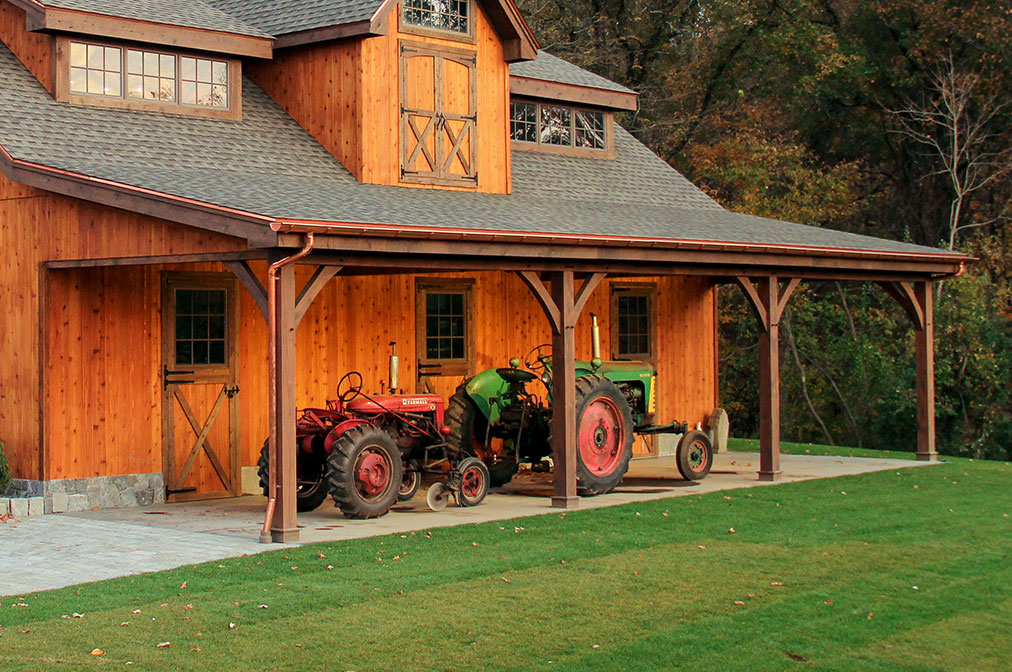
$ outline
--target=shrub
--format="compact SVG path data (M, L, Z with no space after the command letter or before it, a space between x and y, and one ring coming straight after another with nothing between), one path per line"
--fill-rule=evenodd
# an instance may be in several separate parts
M4 450L4 446L3 442L0 442L0 494L4 493L11 479L10 468Z

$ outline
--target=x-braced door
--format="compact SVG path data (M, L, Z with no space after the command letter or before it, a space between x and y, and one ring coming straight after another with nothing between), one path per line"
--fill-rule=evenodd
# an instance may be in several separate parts
M162 308L163 466L168 502L234 496L241 495L238 380L238 311L236 282L230 274L206 273L166 273L163 277Z
M400 47L401 128L401 179L405 182L473 187L477 185L477 104L475 52L414 42L402 41Z

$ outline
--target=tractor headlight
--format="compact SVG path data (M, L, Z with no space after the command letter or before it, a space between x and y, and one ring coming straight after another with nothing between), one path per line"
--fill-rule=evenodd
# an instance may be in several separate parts
M546 372L541 376L541 380L546 386L550 386L552 381L551 375Z

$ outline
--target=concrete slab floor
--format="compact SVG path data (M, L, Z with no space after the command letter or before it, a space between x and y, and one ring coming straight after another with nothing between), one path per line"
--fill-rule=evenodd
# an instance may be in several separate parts
M185 565L277 549L282 546L257 542L264 515L264 497L248 496L231 499L41 516L0 524L0 596L20 594L144 572L159 571ZM387 516L369 521L347 520L329 503L311 513L300 514L301 544L336 541L559 512L550 507L551 475L523 472L506 487L491 492L481 505L469 509L452 506L438 513L427 509L424 487L412 501L397 505ZM740 488L776 486L756 480L759 456L754 453L728 453L717 455L710 476L693 484L682 479L672 457L635 459L621 486L607 495L581 499L578 509L591 509L642 501ZM782 455L783 483L921 466L929 463L904 460Z

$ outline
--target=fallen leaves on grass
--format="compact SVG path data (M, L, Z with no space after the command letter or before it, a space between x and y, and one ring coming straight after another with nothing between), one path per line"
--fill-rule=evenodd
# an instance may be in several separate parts
M156 648L167 648L171 646L171 642L167 641L163 642L161 642L156 645Z
M96 648L90 652L91 657L92 656L106 656L105 652L102 649Z
M731 534L735 534L736 532L736 531L733 527L728 529L728 533Z
M189 582L185 581L180 585L180 590L185 590L187 587L188 583Z

